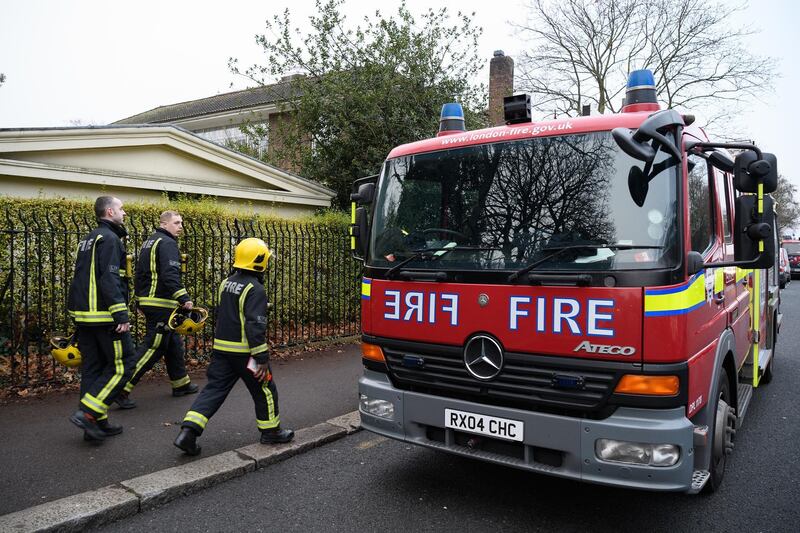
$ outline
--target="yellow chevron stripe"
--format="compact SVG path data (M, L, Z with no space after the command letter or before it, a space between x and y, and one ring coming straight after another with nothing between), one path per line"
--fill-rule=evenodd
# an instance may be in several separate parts
M662 316L685 313L689 312L703 304L706 300L705 281L705 271L701 271L686 283L676 287L661 289L645 289L645 316Z

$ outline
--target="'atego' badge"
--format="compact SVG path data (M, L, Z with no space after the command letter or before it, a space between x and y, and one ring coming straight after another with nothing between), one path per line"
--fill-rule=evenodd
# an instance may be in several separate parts
M572 351L575 352L584 351L588 353L594 353L616 355L633 355L637 350L632 346L622 346L599 344L593 344L588 341L583 341Z

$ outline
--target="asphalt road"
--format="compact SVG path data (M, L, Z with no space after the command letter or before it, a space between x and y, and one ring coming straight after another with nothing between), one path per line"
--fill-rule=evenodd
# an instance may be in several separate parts
M235 531L550 531L569 532L598 531L709 532L746 531L797 532L800 515L800 473L795 454L800 448L800 417L797 410L800 375L800 281L793 282L783 294L784 323L778 346L774 382L757 390L737 439L721 491L709 496L640 492L577 483L452 456L386 439L364 431L286 461L106 527L105 531L137 532L148 530Z
M142 381L132 393L139 405L135 410L121 411L113 407L109 414L111 421L124 425L124 434L107 439L100 448L84 442L81 431L67 420L77 406L78 392L56 393L0 406L0 515L68 496L195 460L182 454L172 443L178 432L180 422L197 395L172 398L167 377L153 377ZM351 344L317 352L307 352L287 361L276 360L271 364L278 390L282 427L299 428L308 427L357 409L356 383L362 368L359 345ZM252 401L244 385L238 382L222 407L211 420L200 440L203 450L201 458L255 443L259 438ZM192 377L202 387L206 380L204 373Z

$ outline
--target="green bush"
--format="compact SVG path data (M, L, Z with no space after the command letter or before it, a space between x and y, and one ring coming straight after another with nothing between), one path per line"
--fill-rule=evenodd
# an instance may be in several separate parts
M210 321L201 335L187 339L188 353L202 361L208 354L213 333L213 305L219 283L230 273L234 246L243 238L253 236L264 239L274 252L265 281L272 308L269 314L269 337L273 346L285 346L358 333L360 315L359 284L361 266L350 257L346 214L329 210L297 221L233 212L208 199L181 199L170 201L125 204L128 252L135 260L142 242L157 226L159 214L166 209L178 210L184 218L186 230L179 244L182 253L187 254L187 270L182 279L195 304L212 310ZM66 298L74 267L74 253L78 242L95 224L90 201L34 199L28 200L0 197L0 383L20 384L60 379L62 369L54 367L48 344L50 335L71 332L72 326L66 311ZM144 332L142 316L134 324L136 338L141 338Z

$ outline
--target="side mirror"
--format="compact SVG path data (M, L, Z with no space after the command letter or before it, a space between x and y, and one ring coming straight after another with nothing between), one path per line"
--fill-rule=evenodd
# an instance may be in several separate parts
M690 251L687 255L687 273L690 277L695 274L701 270L704 266L703 258L701 253L696 251Z
M773 201L771 197L763 196L763 213L758 221L757 210L758 197L754 195L743 195L736 199L735 208L734 255L736 261L756 261L749 268L770 268L774 266L775 252L775 241L773 233L775 229L775 219Z
M373 202L375 189L375 183L366 183L360 185L356 193L352 193L350 196L351 201L360 204L370 204Z
M366 207L359 207L355 209L353 221L350 227L351 243L351 247L354 257L359 260L363 260L366 254L369 231L368 224L368 213Z
M640 207L644 205L649 189L649 179L642 170L637 166L632 166L629 171L628 178L628 182L629 192L634 203Z
M369 237L369 213L366 207L362 206L371 204L374 200L376 187L376 182L379 176L375 175L354 180L353 187L354 192L350 194L351 204L351 222L349 230L351 245L351 252L354 258L361 261L365 259Z
M777 166L777 159L774 154L766 153L762 153L762 159L759 159L755 151L751 150L746 150L737 155L734 164L734 186L738 191L748 193L758 193L758 185L759 181L763 181L763 194L773 193L777 188L778 177Z

